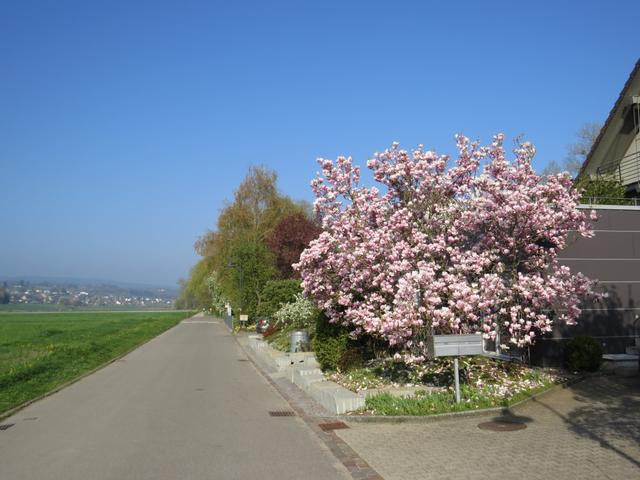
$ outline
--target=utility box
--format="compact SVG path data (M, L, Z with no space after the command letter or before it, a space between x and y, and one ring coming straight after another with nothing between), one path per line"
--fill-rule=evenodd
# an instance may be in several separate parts
M479 355L485 354L484 347L483 336L480 334L451 334L449 335L434 335L429 338L432 343L430 351L433 352L433 357L454 356Z

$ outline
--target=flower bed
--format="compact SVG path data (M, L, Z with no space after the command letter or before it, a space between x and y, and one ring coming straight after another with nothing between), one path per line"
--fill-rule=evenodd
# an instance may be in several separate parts
M410 366L389 361L379 362L364 368L343 373L332 373L329 379L355 392L362 393L372 389L417 388L414 395L406 396L396 396L385 392L367 397L365 409L358 413L368 415L424 415L503 406L507 406L541 392L557 384L566 382L570 376L556 370L533 368L514 362L507 362L480 357L467 357L460 359L461 404L455 403L453 387L453 362L449 359L438 359L419 365Z

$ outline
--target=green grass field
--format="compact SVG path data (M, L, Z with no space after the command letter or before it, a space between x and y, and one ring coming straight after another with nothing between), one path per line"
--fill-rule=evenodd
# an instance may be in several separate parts
M91 306L76 306L53 304L17 304L0 304L0 313L23 312L91 312L100 311L100 312L109 311L175 311L172 306L162 306L154 305L142 307L142 306L123 305Z
M185 318L191 316L193 312L175 312L79 312L57 313L0 313L0 413L46 393L67 382L113 359L163 332Z

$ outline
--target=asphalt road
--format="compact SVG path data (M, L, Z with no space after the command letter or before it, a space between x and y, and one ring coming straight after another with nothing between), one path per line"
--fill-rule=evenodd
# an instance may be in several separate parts
M53 395L33 404L0 423L14 425L0 432L0 479L5 480L104 480L151 479L155 480L226 479L329 479L350 478L345 469L306 425L298 417L270 417L268 411L289 409L288 404L255 369L223 325L205 316L181 323L118 361Z

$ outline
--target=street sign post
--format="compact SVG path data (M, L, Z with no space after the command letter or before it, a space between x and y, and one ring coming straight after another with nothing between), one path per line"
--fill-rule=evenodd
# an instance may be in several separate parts
M485 354L483 338L481 334L454 334L450 335L433 335L429 337L431 343L428 347L435 357L454 356L454 375L456 403L460 403L461 399L460 395L459 374L459 364L458 357L465 355L480 355Z
M433 351L435 357L449 356L482 355L484 352L483 339L481 334L451 334L449 335L434 335L430 337L433 343Z

